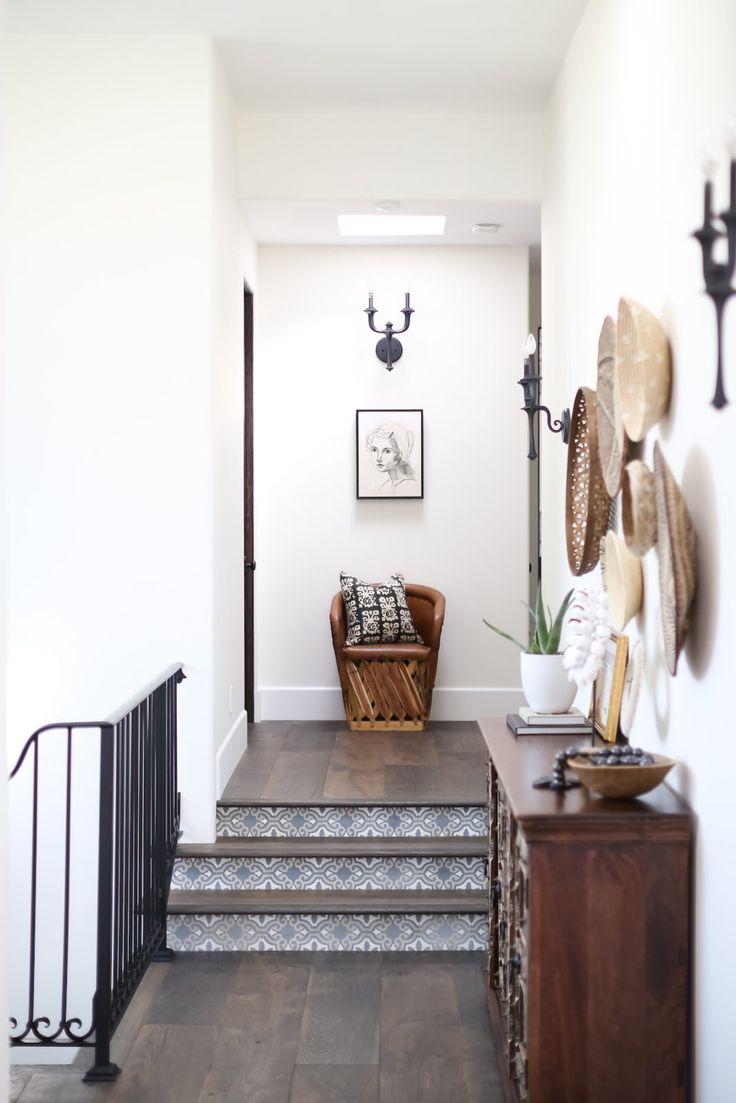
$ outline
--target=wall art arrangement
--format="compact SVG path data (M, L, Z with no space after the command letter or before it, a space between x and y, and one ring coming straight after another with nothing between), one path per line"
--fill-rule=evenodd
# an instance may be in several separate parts
M364 409L356 411L356 465L357 487L356 495L358 499L377 499L388 498L421 499L424 495L424 452L423 411L418 409L384 410Z
M694 529L684 498L657 442L653 450L653 470L640 458L629 458L632 442L637 445L668 410L671 388L671 363L668 339L657 317L632 298L621 297L616 320L606 317L599 335L597 389L580 388L575 396L567 469L566 506L566 538L569 569L577 576L590 572L600 561L603 582L610 604L610 622L614 630L596 686L596 727L607 739L614 738L619 727L626 734L631 729L644 667L644 651L638 640L629 651L627 638L620 633L643 606L643 557L656 546L658 559L661 616L668 669L673 676L688 633L690 613L696 590L696 545ZM622 537L614 531L618 498L621 504Z

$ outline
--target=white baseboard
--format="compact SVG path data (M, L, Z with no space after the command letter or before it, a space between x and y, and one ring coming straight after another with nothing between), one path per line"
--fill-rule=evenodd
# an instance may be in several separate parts
M258 690L259 707L258 714L260 720L318 720L335 721L344 720L344 712L341 692L338 687L266 687Z
M265 687L258 690L259 706L258 716L262 720L315 720L336 721L345 720L341 692L338 687ZM434 689L431 716L433 720L453 721L474 720L481 717L504 716L510 712L517 712L520 705L524 704L524 697L520 688L486 688L482 687L454 688L438 687Z
M243 710L227 734L216 754L216 800L220 798L234 770L247 747L248 737L248 719L247 712Z
M482 717L504 717L509 713L518 712L518 708L526 702L521 688L493 688L479 687L451 688L435 687L433 694L431 716L432 720L445 721L476 720Z

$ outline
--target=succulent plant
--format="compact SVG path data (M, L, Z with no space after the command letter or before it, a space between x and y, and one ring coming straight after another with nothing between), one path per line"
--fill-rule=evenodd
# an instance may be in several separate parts
M563 624L572 596L572 589L567 593L554 619L548 606L546 615L542 596L541 583L537 590L535 607L527 606L531 617L534 623L534 631L530 636L529 644L525 645L509 634L484 619L483 623L499 635L513 643L523 651L530 654L545 655L553 655L558 653Z

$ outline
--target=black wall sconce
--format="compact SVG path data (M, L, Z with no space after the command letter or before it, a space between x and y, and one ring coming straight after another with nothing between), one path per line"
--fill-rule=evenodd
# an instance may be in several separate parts
M706 294L711 298L715 306L717 327L717 365L716 384L712 404L717 410L729 403L725 395L722 374L723 315L725 306L730 297L736 294L732 281L736 264L736 137L730 159L730 189L729 206L714 218L713 209L713 183L711 178L717 166L715 159L709 157L704 163L706 178L704 190L704 213L703 226L693 233L701 246ZM727 256L725 261L714 260L714 245L725 237L727 244Z
M529 444L528 459L535 460L538 455L534 434L534 417L537 412L545 412L549 429L555 433L561 433L563 442L567 444L569 440L571 421L570 408L563 409L561 419L553 422L550 411L546 406L537 404L541 375L536 374L534 368L534 359L537 345L533 335L529 334L522 349L524 357L524 376L517 381L522 388L524 397L524 404L522 408L527 414L529 427Z
M405 300L405 306L402 311L404 318L404 323L401 329L394 331L392 323L388 322L383 330L376 328L373 321L376 310L373 304L373 293L369 291L368 306L364 311L368 316L369 327L372 331L383 335L376 345L376 354L379 360L386 365L386 371L392 371L395 363L400 359L403 353L403 347L396 335L406 332L409 328L411 316L415 311L410 307L410 294L406 291Z

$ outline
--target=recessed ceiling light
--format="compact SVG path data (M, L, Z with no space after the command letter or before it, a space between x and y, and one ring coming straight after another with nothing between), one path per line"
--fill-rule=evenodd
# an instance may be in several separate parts
M414 215L382 214L380 215L337 215L340 236L437 236L445 233L446 216Z
M472 233L476 235L494 235L502 228L502 224L487 222L489 223L477 223L472 226Z
M400 207L400 202L395 200L384 200L378 202L376 205L376 209L380 212L387 213L397 211Z

